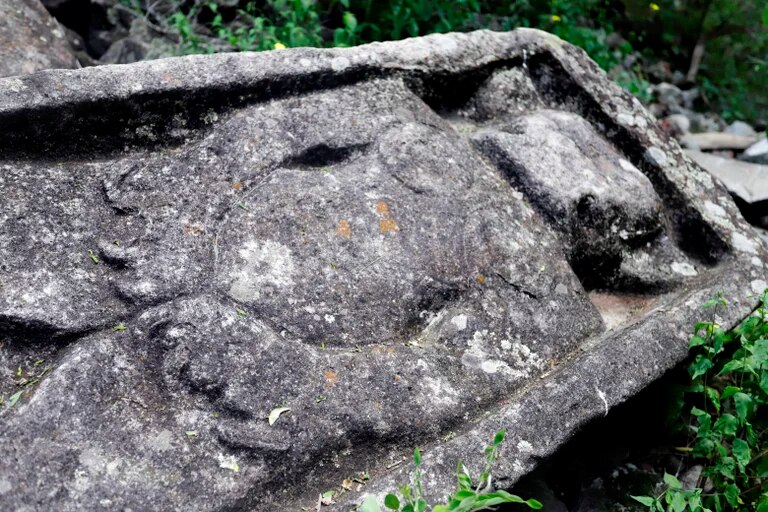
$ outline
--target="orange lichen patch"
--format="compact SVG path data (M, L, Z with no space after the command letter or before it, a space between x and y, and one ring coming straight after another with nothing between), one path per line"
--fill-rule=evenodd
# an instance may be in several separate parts
M326 379L326 387L333 387L337 381L338 379L337 375L334 371L330 370L327 370L323 372Z
M186 224L183 229L185 235L189 235L198 236L204 232L204 228L197 224Z
M482 284L486 281L486 277L484 275L480 274L478 274L475 278L478 282Z
M391 346L379 345L377 345L372 347L371 351L374 353L379 354L386 354L390 355L395 353L396 351L395 347Z
M351 226L348 220L343 219L339 221L337 229L337 234L347 239L351 239Z
M396 222L392 219L381 219L379 223L379 228L382 233L395 232L400 230Z
M240 190L244 187L243 186L242 182L238 181L237 181L232 184L232 189L235 190Z
M380 200L375 205L377 213L382 217L379 223L379 228L382 233L396 232L399 231L399 227L395 221L392 217L389 207L385 202Z

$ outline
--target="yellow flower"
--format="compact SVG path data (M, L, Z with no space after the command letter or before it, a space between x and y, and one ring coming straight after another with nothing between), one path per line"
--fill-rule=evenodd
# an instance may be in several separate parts
M660 6L658 4L654 3L650 3L649 6L649 8L653 11L658 11L660 10Z
M559 22L561 21L561 17L557 15L552 15L551 17L551 21L554 22Z
M286 45L279 41L274 44L274 48L275 50L279 50L286 49Z

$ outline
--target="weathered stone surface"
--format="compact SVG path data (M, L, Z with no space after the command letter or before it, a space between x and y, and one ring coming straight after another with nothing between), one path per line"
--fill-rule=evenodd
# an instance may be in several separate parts
M0 0L0 61L0 77L20 75L46 69L59 68L77 68L79 65L67 41L64 29L49 15L39 0Z
M381 492L403 475L384 469L418 444L427 447L425 466L432 496L451 489L456 457L476 465L487 436L504 425L512 438L496 472L499 485L509 485L568 438L579 426L629 397L684 357L689 333L703 300L722 289L733 301L720 324L731 325L752 309L755 293L765 286L764 246L742 219L723 187L685 158L636 101L614 86L581 51L540 31L436 36L342 50L300 50L181 58L76 71L47 72L0 81L0 370L0 391L7 399L0 418L0 439L6 453L0 465L0 505L9 510L77 510L103 507L138 510L297 510L356 472L370 470L369 492ZM272 426L265 419L277 407L291 408ZM24 390L16 405L7 405L17 390ZM362 494L347 493L349 505Z

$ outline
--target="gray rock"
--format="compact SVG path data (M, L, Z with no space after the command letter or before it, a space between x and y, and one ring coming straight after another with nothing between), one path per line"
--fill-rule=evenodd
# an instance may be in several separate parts
M109 47L109 49L100 57L99 62L103 64L127 64L141 61L145 59L149 50L148 45L142 41L135 38L127 37L117 41Z
M690 326L701 317L700 304L720 290L731 300L719 323L730 327L754 307L753 294L766 285L765 250L719 183L690 163L635 100L611 82L583 52L541 31L444 35L344 49L196 56L82 70L39 73L0 81L0 369L0 439L5 451L0 470L0 509L77 511L102 507L124 510L295 510L315 504L318 494L365 470L374 476L362 491L381 494L406 478L407 463L388 473L417 444L427 449L424 459L430 499L452 489L457 458L476 469L489 436L503 425L510 435L494 475L499 486L509 486L568 439L581 425L625 400L685 357ZM348 492L338 500L338 509L361 500L363 493ZM528 84L519 100L509 101L510 82ZM625 307L638 293L647 294L647 308ZM265 419L277 408L289 408L272 425Z
M692 133L686 134L680 137L680 141L683 146L690 149L703 150L743 150L753 145L757 141L757 136L747 136L721 132L707 132L703 133Z
M77 68L79 65L68 43L64 30L47 12L39 0L0 0L0 61L0 77L5 77L30 73L40 70L56 68Z
M666 106L670 109L684 108L685 98L683 91L675 85L666 82L662 82L652 87L654 93L658 102Z
M725 133L748 137L756 137L757 133L753 127L749 124L745 122L741 121L735 121L729 125L724 129Z
M683 109L680 113L688 117L691 123L691 131L695 133L710 132L719 132L724 130L727 126L723 119L718 114L711 112L702 113L693 111L688 109Z
M667 128L671 135L681 135L689 133L691 128L691 122L688 117L682 114L672 114L660 120L663 126Z
M680 113L684 110L689 110L693 108L693 104L699 95L698 89L694 88L683 90L677 86L666 82L662 82L651 87L652 92L655 96L657 101L668 108L670 114Z
M768 139L763 138L750 146L740 155L740 159L750 162L768 165Z

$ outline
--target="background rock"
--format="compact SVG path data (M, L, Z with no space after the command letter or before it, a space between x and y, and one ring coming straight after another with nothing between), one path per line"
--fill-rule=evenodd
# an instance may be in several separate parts
M67 40L64 29L49 15L39 0L0 0L0 10L3 14L0 18L0 77L28 74L39 70L57 68L77 68L79 65Z
M768 139L764 138L750 146L740 155L740 159L750 162L768 165Z

